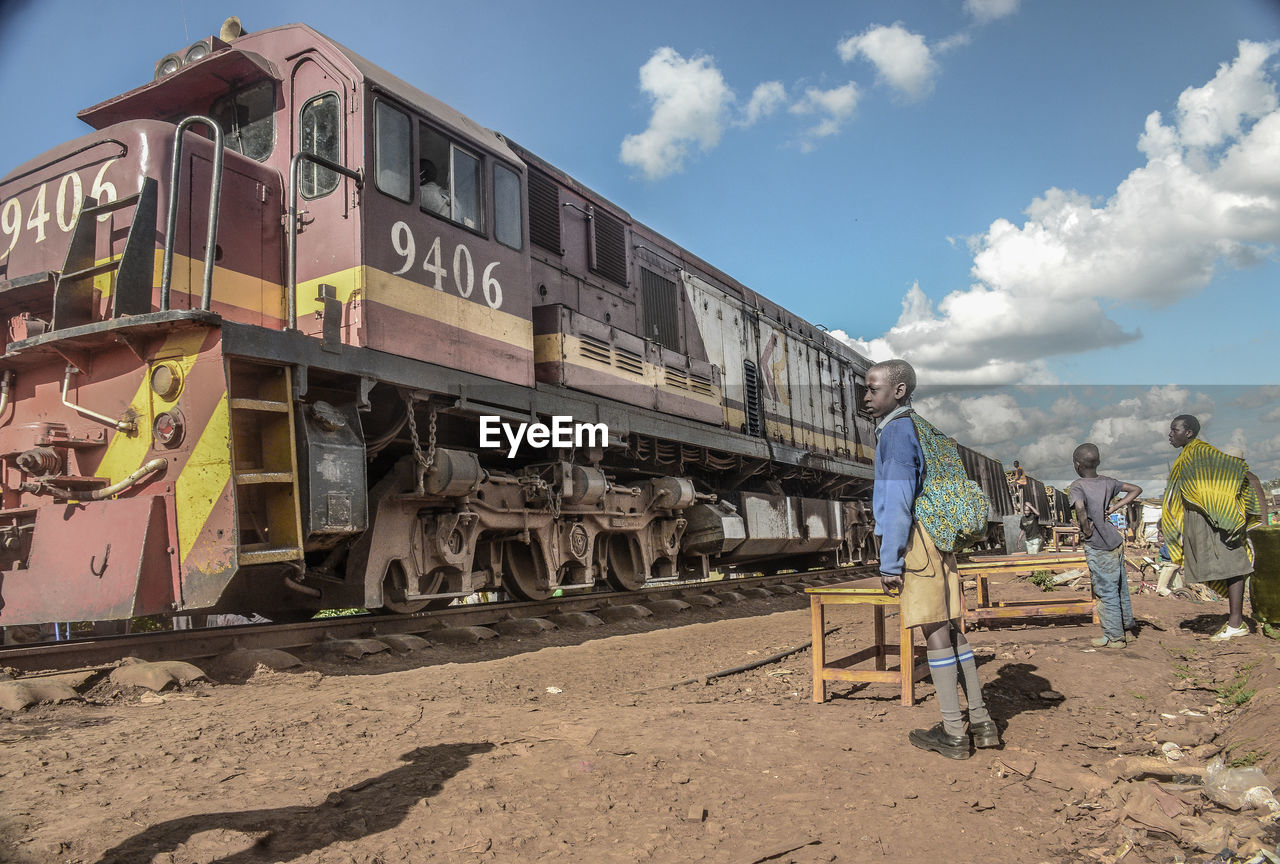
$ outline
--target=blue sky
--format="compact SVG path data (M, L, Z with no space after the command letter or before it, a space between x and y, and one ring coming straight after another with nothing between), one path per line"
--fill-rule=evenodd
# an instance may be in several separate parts
M1011 0L907 0L857 3L689 2L398 3L270 2L216 8L189 0L126 0L108 5L70 0L0 3L0 102L9 121L0 132L0 173L85 130L75 111L150 80L155 59L218 30L224 16L238 13L249 30L302 20L566 170L644 222L797 313L844 335L872 356L905 355L933 385L982 384L1014 400L1029 399L1027 384L1077 396L1093 385L1124 386L1162 407L1172 384L1210 400L1206 437L1223 444L1234 436L1267 476L1280 476L1280 416L1265 421L1275 401L1247 410L1217 387L1277 383L1280 216L1280 4L1266 0L1028 3ZM1011 418L1002 438L948 412L975 391L954 391L929 404L1003 460L1018 458L1050 479L1064 467L1034 423ZM1062 434L1095 435L1099 405L1054 421ZM1167 460L1160 437L1142 469L1155 481Z

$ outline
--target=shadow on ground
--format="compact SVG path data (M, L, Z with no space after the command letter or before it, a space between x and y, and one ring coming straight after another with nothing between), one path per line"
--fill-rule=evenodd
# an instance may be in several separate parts
M443 783L469 766L471 756L494 749L491 742L434 745L413 750L400 757L407 764L334 793L321 803L264 809L194 814L152 825L103 853L96 864L131 864L151 860L157 853L173 851L199 833L227 830L248 836L254 845L211 860L209 864L265 864L298 858L337 842L355 840L397 827L413 805L440 792Z

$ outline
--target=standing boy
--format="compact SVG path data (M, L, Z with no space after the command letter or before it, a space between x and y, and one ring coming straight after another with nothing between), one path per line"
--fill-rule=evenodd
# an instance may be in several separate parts
M937 693L943 721L930 728L910 731L909 742L915 746L954 759L966 759L971 755L957 686L962 678L969 709L969 731L977 747L999 747L998 729L985 706L972 650L959 627L960 585L953 551L940 551L929 531L916 518L917 499L923 498L940 478L926 476L926 460L909 401L916 385L915 371L905 360L891 360L873 365L867 372L864 404L878 420L873 497L875 532L881 537L879 570L886 594L901 589L900 613L903 627L920 627L925 637L931 677ZM960 463L952 445L955 462Z
M1120 511L1142 493L1141 487L1096 473L1101 459L1098 448L1093 443L1084 443L1075 448L1073 455L1074 468L1079 477L1069 488L1069 495L1085 545L1086 555L1103 635L1091 641L1095 647L1124 648L1136 627L1132 612L1128 584L1125 576L1123 536L1109 518L1112 513ZM1118 501L1114 500L1122 492L1125 496Z

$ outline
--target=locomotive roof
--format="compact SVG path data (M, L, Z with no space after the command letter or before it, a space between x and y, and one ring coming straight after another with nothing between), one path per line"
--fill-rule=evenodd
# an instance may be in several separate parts
M352 51L339 43L304 24L291 24L274 30L297 28L306 30L325 41L342 54L368 82L409 105L420 107L432 116L463 132L501 155L516 165L523 165L522 161L507 143L502 135L481 125L455 109ZM264 34L275 31L259 31Z
M229 48L223 48L169 76L148 83L80 111L77 116L98 130L123 120L170 113L174 108L190 104L192 98L209 89L209 97L226 90L228 83L253 79L271 78L279 82L284 61L297 53L297 46L280 37L300 33L309 35L309 41L330 49L345 59L364 82L410 106L418 108L518 166L522 162L500 134L479 124L455 109L403 80L306 24L293 23L245 34L232 41Z

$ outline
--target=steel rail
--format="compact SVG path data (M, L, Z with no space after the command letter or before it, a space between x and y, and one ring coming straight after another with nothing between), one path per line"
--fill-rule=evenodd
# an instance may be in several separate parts
M0 666L28 673L53 673L106 667L128 656L151 661L172 660L200 661L239 648L301 650L329 640L400 634L422 634L448 627L462 627L491 624L510 619L530 618L555 613L579 612L697 594L800 582L824 583L833 579L845 580L870 575L867 567L847 568L667 584L622 592L612 591L534 601L509 601L447 607L441 610L400 615L365 614L285 624L254 624L98 637L0 648Z

